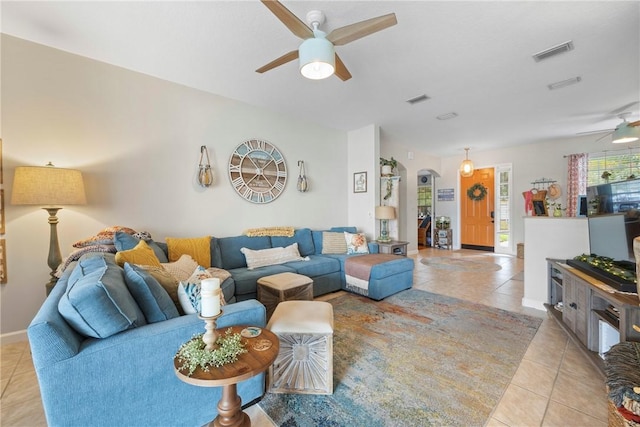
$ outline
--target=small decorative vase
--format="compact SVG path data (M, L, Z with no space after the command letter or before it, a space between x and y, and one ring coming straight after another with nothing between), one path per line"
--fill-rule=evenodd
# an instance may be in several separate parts
M392 169L390 165L383 165L381 168L381 175L384 176L391 176L392 174Z
M562 217L562 210L559 208L555 208L554 211L553 216L556 217Z

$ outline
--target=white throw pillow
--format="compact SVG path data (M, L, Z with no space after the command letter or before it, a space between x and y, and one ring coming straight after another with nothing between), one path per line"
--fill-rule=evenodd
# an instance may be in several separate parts
M161 263L161 266L174 277L175 277L177 281L183 281L188 279L193 273L195 268L198 267L198 263L188 254L183 254L177 261L168 263Z
M347 254L355 254L359 253L368 254L369 252L366 237L363 233L354 233L344 232L344 236L347 246Z
M285 247L280 247L258 250L252 250L244 247L240 250L245 256L248 269L251 270L259 267L273 265L281 264L292 261L298 261L305 260L305 258L301 257L298 248L297 242Z
M326 232L326 231L322 233L323 238L322 243L322 254L347 254L347 246L344 234L340 232Z
M187 280L180 281L178 288L178 298L181 306L185 314L192 314L200 312L201 296L201 281L207 278L211 278L212 276L203 266L197 266L195 270Z

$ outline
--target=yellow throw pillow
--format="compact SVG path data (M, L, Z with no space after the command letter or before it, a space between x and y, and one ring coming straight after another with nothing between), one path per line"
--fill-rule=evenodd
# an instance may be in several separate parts
M124 267L124 263L128 262L131 264L148 265L161 267L161 265L153 250L144 240L140 240L138 244L133 249L117 252L115 255L115 261L119 266Z
M210 235L205 237L195 238L175 238L167 237L166 241L168 248L168 258L169 262L175 262L184 254L190 255L197 263L197 264L206 268L211 267Z

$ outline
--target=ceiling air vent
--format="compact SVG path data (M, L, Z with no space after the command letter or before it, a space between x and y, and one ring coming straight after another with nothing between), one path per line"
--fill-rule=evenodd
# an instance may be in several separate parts
M557 82L547 85L548 89L550 90L554 90L578 83L581 81L581 77L577 76L572 78Z
M535 62L539 62L546 59L559 54L573 50L574 48L573 42L571 40L566 42L562 43L532 55Z
M429 99L431 99L425 94L418 96L407 100L406 102L412 105L425 101Z
M450 112L450 113L443 114L436 117L439 120L447 120L452 119L458 116L458 114L454 112Z

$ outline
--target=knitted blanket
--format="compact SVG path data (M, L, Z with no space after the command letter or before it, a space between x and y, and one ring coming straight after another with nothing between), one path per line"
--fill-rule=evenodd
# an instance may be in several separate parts
M346 286L347 290L363 295L368 296L368 292L371 269L376 265L393 260L398 259L396 255L386 254L369 254L365 255L349 257L345 261L345 272Z
M605 367L606 381L609 391L609 397L616 407L622 417L635 423L640 423L640 342L632 342L629 341L616 344L605 354Z
M243 234L250 237L267 236L273 236L294 237L294 227L281 226L279 227L269 227L253 228L245 230Z

